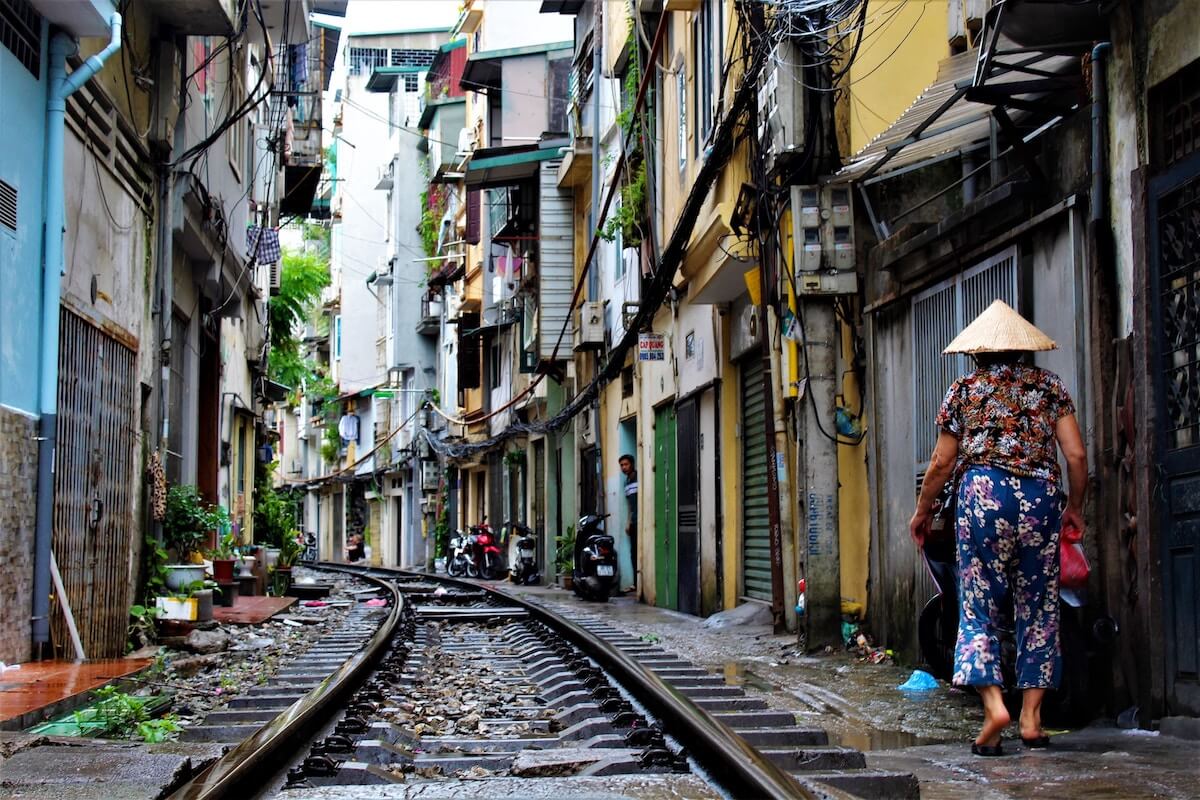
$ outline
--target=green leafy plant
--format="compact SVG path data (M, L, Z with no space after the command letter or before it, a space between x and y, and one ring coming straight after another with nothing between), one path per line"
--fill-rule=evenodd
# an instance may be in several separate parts
M301 535L299 531L292 529L284 536L279 546L280 552L276 564L277 568L291 568L297 563L303 552L303 546L301 542Z
M130 695L109 684L91 693L95 701L90 708L75 712L72 716L72 720L82 734L98 733L103 736L111 736L133 738L148 742L162 742L175 737L181 729L175 715L168 714L159 719L152 719L147 707L151 699Z
M152 603L153 598L164 595L166 590L167 571L166 566L169 559L169 554L161 541L149 532L143 539L143 567L144 571L143 598L148 603Z
M155 622L160 612L156 607L135 604L128 609L131 620L129 625L127 651L131 651L148 645L154 642L157 634Z
M171 486L168 492L163 529L164 543L169 550L173 550L177 559L185 562L200 551L209 534L214 531L223 531L229 522L228 513L222 508L206 503L200 496L195 486L184 485Z
M309 318L322 291L330 282L329 259L318 247L315 252L287 250L283 254L278 293L268 300L268 320L270 335L270 348L268 357L269 375L272 380L291 387L299 386L310 374L310 364L301 357L298 329Z
M421 194L421 217L417 227L422 243L422 247L427 257L437 256L438 242L442 221L448 205L449 192L435 184ZM430 273L441 266L440 262L429 262L429 269Z
M137 738L147 743L159 743L175 739L182 730L177 721L178 717L173 714L166 714L162 718L143 721L137 724L135 731Z
M569 573L573 567L576 536L573 525L568 525L564 534L556 536L556 548L555 563L559 574Z
M254 534L257 542L271 546L280 547L285 536L295 526L295 507L289 496L273 486L273 476L276 464L261 464L256 473L254 496Z
M217 546L209 553L212 559L230 560L235 558L237 554L237 540L231 528L222 535L218 537Z
M526 463L526 455L524 450L513 450L505 453L503 459L506 466L510 469L518 469Z

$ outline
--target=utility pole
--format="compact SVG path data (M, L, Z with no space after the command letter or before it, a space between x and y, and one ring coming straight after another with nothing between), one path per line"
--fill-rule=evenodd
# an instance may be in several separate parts
M801 405L800 423L803 521L802 558L806 582L806 605L807 643L810 648L841 644L841 592L840 577L838 448L834 423L837 388L837 354L839 331L832 298L810 295L798 297L802 333L803 387L799 401Z

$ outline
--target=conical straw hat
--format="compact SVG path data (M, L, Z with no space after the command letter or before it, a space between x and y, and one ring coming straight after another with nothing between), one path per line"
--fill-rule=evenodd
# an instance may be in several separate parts
M1003 301L997 299L964 329L943 352L944 354L959 353L975 354L980 353L1016 351L1043 351L1057 349L1057 344Z

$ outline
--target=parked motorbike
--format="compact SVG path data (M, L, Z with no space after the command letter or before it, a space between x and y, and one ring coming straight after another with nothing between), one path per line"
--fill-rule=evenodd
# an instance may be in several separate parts
M1063 659L1060 686L1056 691L1048 692L1043 707L1043 717L1048 725L1072 727L1085 724L1094 716L1096 705L1088 696L1091 662L1099 650L1109 647L1117 634L1116 622L1107 617L1098 617L1092 623L1089 635L1085 630L1086 609L1083 592L1065 590L1061 592L1060 647ZM927 537L922 547L922 553L930 576L938 591L926 604L918 618L918 634L920 649L931 674L949 682L953 677L955 648L958 634L959 604L957 589L956 543L953 531L943 531ZM998 623L1002 674L1007 687L1015 687L1016 637L1011 605ZM1020 691L1007 692L1006 700L1013 709L1020 705Z
M602 528L603 520L611 515L587 515L578 520L573 571L573 590L581 599L606 603L618 580L616 551L613 538L605 533Z
M456 531L455 535L449 541L449 553L446 564L447 573L453 577L473 576L474 564L470 552L469 536L461 531Z
M471 527L470 548L473 570L469 568L467 573L471 577L480 577L485 580L496 580L504 571L502 555L491 528L485 518L481 523Z
M518 522L509 522L506 526L506 534L508 546L509 579L517 585L530 585L538 583L541 577L536 564L536 541L532 529Z

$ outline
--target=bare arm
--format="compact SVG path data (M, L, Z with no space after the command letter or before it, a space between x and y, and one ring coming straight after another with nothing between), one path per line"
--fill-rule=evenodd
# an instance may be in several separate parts
M925 473L915 513L910 521L910 533L915 541L920 545L929 529L933 502L952 475L955 467L959 446L959 439L952 434L943 430L939 435L929 466Z
M1076 416L1071 414L1059 418L1056 423L1055 435L1067 464L1068 490L1068 503L1063 515L1063 524L1072 523L1082 531L1084 527L1082 513L1087 487L1087 458L1086 451Z

